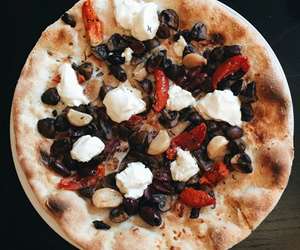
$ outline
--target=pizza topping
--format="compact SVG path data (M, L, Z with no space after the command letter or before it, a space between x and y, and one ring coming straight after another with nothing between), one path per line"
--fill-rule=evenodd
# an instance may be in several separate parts
M206 59L202 56L200 54L194 53L187 53L187 51L186 50L184 54L188 54L183 57L183 65L187 68L193 68L205 65L206 63ZM187 48L186 46L185 48Z
M235 73L241 69L243 73L247 73L250 67L247 57L239 55L231 57L227 60L217 68L212 77L212 86L215 90L217 87L219 82L225 78Z
M168 92L169 98L168 97L166 108L171 111L179 111L191 105L195 102L195 98L193 97L191 93L174 84L172 85L171 85Z
M116 208L114 208L110 211L110 215L109 216L111 221L115 223L120 223L125 221L129 218L128 214L124 211L124 207L122 205Z
M71 152L70 151L72 159L76 160L80 162L87 162L91 160L94 157L98 155L104 150L105 146L103 142L97 137L93 137L89 135L85 135L85 136L80 137L73 145Z
M163 71L159 69L155 69L154 71L155 83L155 103L153 107L153 109L157 112L159 112L164 109L165 105L166 106L169 95L168 93L169 89L169 81Z
M138 114L146 110L146 103L142 100L140 91L136 89L125 83L114 89L108 92L103 101L104 106L105 105L107 113L112 120L118 123L129 120L133 115Z
M128 47L128 49L127 47L123 53L122 52L122 57L126 58L125 59L126 64L129 64L132 58L133 49L132 51L132 49Z
M86 62L82 63L82 64L78 66L74 64L72 65L75 70L81 75L84 77L84 81L85 81L89 80L92 76L94 69L93 64L89 62Z
M91 186L89 187L85 187L78 190L78 193L83 197L91 199L95 191L95 187Z
M195 108L203 118L207 119L211 119L219 121L225 121L232 125L241 126L241 113L240 108L241 106L239 98L233 95L233 93L229 90L219 91L221 90L215 90L214 92L210 93L203 97L199 99L199 101L195 104Z
M170 148L168 149L167 154L168 159L174 159L176 152L176 147L181 147L182 149L186 149L191 151L196 150L200 147L206 136L207 126L203 123L201 123L201 124L192 129L191 131L185 132L177 136L172 139Z
M144 41L144 44L147 50L150 51L159 46L160 45L160 41L156 38L155 38L148 40Z
M175 111L170 111L166 109L165 109L160 112L159 121L165 128L172 128L176 126L178 124L180 116L179 112Z
M191 211L189 219L190 218L191 219L195 219L199 218L200 212L200 208L192 208Z
M140 162L131 162L133 163L129 163L127 168L118 174L116 176L116 183L121 192L125 195L126 198L132 198L136 199L141 197L142 196L144 191L147 187L148 185L152 183L153 176L151 172L148 168L146 168L144 164Z
M73 15L66 13L64 13L61 17L62 21L66 24L71 26L73 29L76 25L76 21Z
M92 47L92 52L95 57L101 60L106 60L108 57L109 52L108 48L106 44L102 44L98 45L94 47Z
M103 32L102 23L97 16L97 15L92 5L92 4L91 0L87 0L83 3L82 8L82 15L86 31L90 41L91 46L96 46L100 44L102 42L103 38Z
M226 165L222 162L217 162L219 163L215 163L212 169L212 170L206 172L200 179L200 183L201 185L205 185L214 186L215 185L229 175L229 171Z
M127 75L124 69L119 65L109 65L109 69L111 73L115 78L121 82L125 82L127 79Z
M70 109L67 114L68 121L73 125L79 127L85 126L89 124L93 119L94 118L90 115L82 112L77 111L73 109Z
M47 138L52 139L54 138L56 134L55 127L55 119L51 118L47 118L39 120L37 124L38 132L42 135Z
M156 36L161 39L166 39L170 37L171 36L171 32L170 29L167 24L161 23L157 31Z
M207 150L208 156L210 159L215 161L222 160L224 157L227 151L228 140L223 136L214 136L210 141L207 146Z
M159 25L158 15L157 14L158 6L154 3L146 3L142 1L128 0L114 0L115 13L115 17L118 24L124 28L130 30L133 36L139 40L142 41L154 38Z
M169 135L167 131L165 130L160 130L160 131L157 136L153 139L149 146L147 153L151 155L157 155L161 154L167 150L169 148L171 140Z
M180 200L185 204L191 207L196 208L201 208L206 206L213 205L216 203L215 199L206 192L202 190L198 190L191 188L187 188L185 189L180 194Z
M256 84L255 82L251 82L247 84L246 88L242 91L240 96L242 101L243 102L247 103L251 103L257 101L256 88Z
M82 86L79 85L77 77L75 72L72 67L70 63L65 63L60 66L60 74L61 78L60 82L57 86L57 90L62 100L66 105L73 106L78 106L81 104L87 104L90 102L89 101L85 95L84 95Z
M160 226L162 222L162 220L161 216L159 212L156 208L147 206L140 207L139 214L143 220L149 224L149 225L154 226Z
M164 24L165 24L169 27L175 30L177 30L179 26L179 18L177 14L174 10L170 9L165 9L167 10L163 10L159 15L159 21Z
M60 100L60 97L58 93L56 88L54 87L55 88L50 88L45 91L41 97L42 102L49 105L57 105Z
M234 156L230 161L231 166L236 170L240 172L248 174L253 172L253 168L251 164L252 164L251 158L245 153L241 153Z
M173 47L174 51L177 56L181 57L183 56L183 52L185 48L187 45L187 44L183 36L179 36L181 37L177 40L178 41L174 43Z
M226 137L231 140L233 140L238 139L242 137L244 133L242 129L240 127L236 126L232 126L228 127L228 128L225 133L226 133Z
M254 112L251 104L249 103L242 103L241 109L241 113L242 117L241 116L242 121L244 121L248 122L252 120L254 116Z
M138 213L139 207L139 200L130 198L124 198L123 200L123 204L125 212L129 215L134 215Z
M186 182L187 181L193 176L197 173L199 172L199 168L195 159L191 154L189 151L185 151L179 148L177 148L177 156L176 161L171 162L170 167L172 178L175 181L182 181Z
M123 196L117 191L113 189L109 188L101 188L94 192L92 199L94 206L96 206L98 208L105 208L118 207L123 201Z
M193 26L193 27L191 31L191 39L197 41L206 40L207 38L207 29L205 25L203 23L199 22L197 23Z
M102 221L96 220L92 222L94 223L93 224L96 229L101 230L108 230L112 227Z

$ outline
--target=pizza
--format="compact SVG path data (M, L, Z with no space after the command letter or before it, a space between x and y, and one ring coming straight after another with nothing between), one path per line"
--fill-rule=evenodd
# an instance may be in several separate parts
M83 249L228 249L250 235L276 205L288 182L293 158L293 116L292 103L286 78L278 61L267 43L251 25L215 0L175 0L171 1L115 0L82 0L44 31L28 58L17 85L13 101L11 126L15 142L13 149L30 185L40 204L57 222L71 241Z

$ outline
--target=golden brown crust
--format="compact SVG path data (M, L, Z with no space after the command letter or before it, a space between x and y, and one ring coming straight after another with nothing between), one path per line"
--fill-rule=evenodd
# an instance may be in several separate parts
M55 187L60 178L40 164L39 153L40 148L49 149L50 142L42 138L37 131L36 126L37 120L51 115L51 109L41 103L40 97L44 90L51 85L51 78L61 62L71 58L79 62L85 59L90 53L81 19L81 6L83 1L79 1L69 12L74 15L77 21L76 29L72 29L59 20L45 31L29 56L20 77L15 93L12 110L13 126L16 142L15 152L33 190L41 204L54 216L70 239L85 249L213 249L228 249L249 235L275 206L287 184L293 158L293 115L291 98L284 74L275 56L259 33L245 21L214 0L167 0L158 2L164 6L176 9L180 14L183 26L190 27L198 20L206 24L210 33L218 32L224 35L226 44L241 44L244 52L250 59L251 69L246 77L257 82L259 101L254 105L255 119L245 126L246 137L249 146L248 151L254 162L254 172L250 175L234 173L215 189L218 203L216 209L204 208L198 220L192 220L188 218L189 209L178 209L164 215L164 224L159 228L150 228L137 217L121 224L114 224L110 231L98 231L93 228L91 222L95 219L106 220L108 211L95 209L86 201L73 192L57 191ZM94 0L94 5L104 23L105 37L120 29L115 23L112 13L112 4L110 0Z

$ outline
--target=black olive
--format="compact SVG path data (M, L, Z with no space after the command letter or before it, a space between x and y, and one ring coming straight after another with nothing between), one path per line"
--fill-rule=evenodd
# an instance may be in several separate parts
M109 69L113 76L118 80L122 82L125 82L127 79L127 75L124 69L119 65L109 65Z
M153 85L151 80L147 79L145 79L139 82L144 91L148 94L150 94L151 93L153 89Z
M212 42L216 44L224 44L225 40L224 36L222 34L218 33L213 33L211 37Z
M243 84L243 80L241 79L240 79L236 81L231 85L231 90L235 96L238 96L241 92Z
M217 122L211 120L207 120L209 121L206 121L207 129L208 132L213 132L218 130L218 126Z
M113 88L112 86L103 84L101 87L99 94L100 100L101 100L103 101L108 92L112 90Z
M140 217L147 223L152 226L160 226L162 222L161 216L158 210L152 207L146 206L140 208L139 213Z
M149 51L150 51L155 48L159 46L160 45L160 41L156 38L155 38L148 40L144 41L144 44L148 52Z
M174 41L178 41L180 38L180 36L184 36L183 37L187 43L190 43L192 41L191 36L191 31L186 29L185 30L181 30L177 32L174 36Z
M113 65L121 65L125 63L125 56L124 58L121 54L115 53L109 53L107 60L107 61Z
M193 219L197 219L199 217L200 213L200 208L192 208L191 210L190 217L188 218Z
M124 36L125 39L129 47L133 50L134 54L138 55L142 55L145 54L146 50L146 47L144 43L131 36Z
M197 174L196 174L189 179L186 183L186 186L196 188L194 189L199 189L200 185L199 180L200 177L198 172Z
M162 50L157 53L158 54L153 55L147 60L146 65L146 69L148 73L153 73L154 70L164 65L164 61L166 58L166 51L164 50Z
M127 42L120 34L116 33L109 38L109 39L107 43L107 47L110 52L116 52L114 51L122 52L128 47L128 43Z
M165 109L160 113L159 121L164 127L168 128L172 128L176 126L178 124L180 115L179 116L179 112L175 111L169 111Z
M151 186L155 191L160 193L167 194L169 195L174 193L175 191L174 187L171 182L159 180L160 179L155 178L152 183Z
M92 52L95 57L101 60L106 60L108 56L109 52L108 48L106 44L101 44L95 47L92 47Z
M123 206L118 206L120 207L114 208L112 209L110 213L110 220L116 223L120 223L126 221L129 217L128 215L124 210Z
M198 112L194 112L190 114L188 118L188 119L192 124L197 125L204 121L204 120L200 115Z
M64 177L67 177L71 175L71 174L70 170L59 161L58 160L54 160L56 161L53 161L50 165L51 168L57 173Z
M61 114L62 115L58 115L55 120L55 127L56 131L60 132L64 132L68 130L70 127L70 125L67 118L66 119L65 115Z
M241 107L242 121L244 121L248 122L252 120L254 116L254 112L252 107L250 103L242 103Z
M234 56L242 54L241 53L241 46L239 45L231 45L229 46L224 46L224 55L226 59Z
M135 132L130 136L128 140L129 142L130 148L137 151L142 152L146 151L146 150L148 146L148 132L146 131L138 131L136 132Z
M165 24L169 27L175 30L177 30L179 26L179 18L177 14L174 10L170 9L165 9L167 10L163 10L159 15L159 19L161 23Z
M242 91L240 96L243 102L248 103L254 102L258 100L256 93L256 84L253 80L253 82L248 83L245 89Z
M199 168L207 172L208 171L210 171L213 167L213 163L210 159L209 161L206 151L204 147L201 147L200 149L193 152L193 154L195 157L198 163Z
M55 88L50 88L48 89L42 94L41 99L43 103L50 105L54 105L58 104L59 100L60 102L60 97L58 93L56 88L54 87Z
M169 211L171 209L173 204L173 200L171 196L170 195L160 194L153 194L152 197L153 202L156 203L159 210L160 211L164 213L165 212Z
M56 116L57 118L58 112L57 110L53 110L52 113L52 114L55 118Z
M221 80L218 84L217 89L220 90L230 89L231 85L231 80L225 79Z
M241 138L243 135L243 131L240 127L236 126L232 126L228 127L225 133L228 139L233 140Z
M57 156L65 154L69 151L70 151L72 147L70 139L64 138L63 139L59 139L54 141L50 148L51 156Z
M169 78L173 81L179 80L178 79L178 78L185 75L185 70L183 65L171 64L173 65L171 65L165 69L165 72L168 77Z
M209 62L211 61L215 62L219 62L220 63L224 61L225 60L224 55L224 47L220 46L221 47L215 47L211 52L209 58Z
M139 201L135 199L129 198L125 198L123 201L123 203L124 209L127 214L131 216L132 215L134 215L138 213L139 207Z
M147 115L151 110L153 106L154 100L153 102L154 98L153 97L148 95L148 96L143 97L143 100L146 104L146 108L144 112L140 113L140 115Z
M166 59L162 61L164 62L162 62L161 67L165 70L173 64L172 60L168 58L164 58Z
M83 197L88 198L92 198L93 195L95 191L95 188L93 187L84 187L86 188L82 188L78 190L79 194Z
M94 221L93 222L94 227L98 230L108 230L112 227L102 221L96 220Z
M189 116L194 112L194 110L190 105L189 107L185 108L180 111L179 110L180 115L180 119L181 121L185 121L188 120Z
M123 139L127 140L129 137L133 132L131 129L123 125L120 125L116 127L113 127L113 129L118 136L122 139Z
M234 154L240 153L245 151L246 147L246 146L243 140L241 139L235 139L237 140L233 140L229 142L228 147L231 153Z
M195 53L195 51L194 47L190 44L189 44L186 46L185 47L183 51L183 57L184 57L189 54L194 53Z
M170 37L171 35L170 27L167 25L163 23L161 23L157 31L156 36L161 39L166 39Z
M206 48L203 53L203 57L207 59L209 58L211 51L209 48Z
M152 157L146 154L144 154L140 152L134 151L132 151L127 155L136 161L139 161L146 165L147 166L153 171L157 171L156 170L161 168L161 165L159 161L154 157Z
M185 188L186 187L185 182L176 182L175 185L175 189L177 193L181 193Z
M99 183L99 187L104 188L109 188L116 189L117 185L116 187L116 181L115 177L117 173L115 172L113 173L111 173L105 176L101 179Z
M196 23L193 27L191 31L191 36L192 40L199 41L207 39L207 29L205 25L203 23L199 22L200 23Z
M91 63L87 62L86 62L82 64L78 67L77 71L80 73L80 74L84 76L85 80L89 80L91 77L93 73L93 65Z
M67 14L69 13L64 13L61 17L62 21L67 24L71 26L73 29L76 25L76 21L73 15Z
M55 120L56 119L50 118L46 118L38 121L37 126L38 130L40 134L47 138L52 139L55 137L56 133L54 124Z
M243 173L247 173L248 174L253 172L253 168L251 164L252 164L251 158L245 153L240 154L236 155L231 159L231 166L236 170Z

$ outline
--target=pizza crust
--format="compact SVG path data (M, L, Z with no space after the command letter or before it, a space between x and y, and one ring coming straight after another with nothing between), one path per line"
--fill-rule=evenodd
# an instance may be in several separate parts
M59 180L58 176L43 166L40 161L40 147L48 149L51 142L41 137L37 130L36 125L39 119L51 116L52 109L41 103L40 96L51 84L51 78L61 62L71 57L78 62L86 59L90 52L81 17L81 6L84 1L80 1L68 12L76 17L77 23L75 30L59 20L47 28L30 54L22 71L15 93L12 110L13 126L16 144L15 151L18 159L33 190L42 206L57 220L63 230L73 242L85 249L186 249L228 249L248 236L262 221L276 205L288 182L293 158L293 114L291 97L286 79L278 61L268 45L258 32L247 22L231 12L219 2L212 0L165 0L158 3L177 10L183 23L183 27L189 27L198 20L205 23L210 33L219 32L225 36L225 44L242 44L244 54L250 58L251 68L246 77L257 82L258 102L254 105L255 119L244 127L249 152L254 162L254 172L250 175L245 175L234 172L224 182L219 184L215 190L218 203L216 209L204 208L198 220L189 220L189 209L180 207L163 215L163 224L158 228L153 228L147 225L138 217L133 217L121 224L113 224L111 229L107 231L96 230L91 223L94 219L106 219L108 211L93 208L90 204L73 192L56 190L55 186ZM122 31L116 25L112 12L112 4L110 0L94 0L94 5L104 23L105 38L113 33Z

